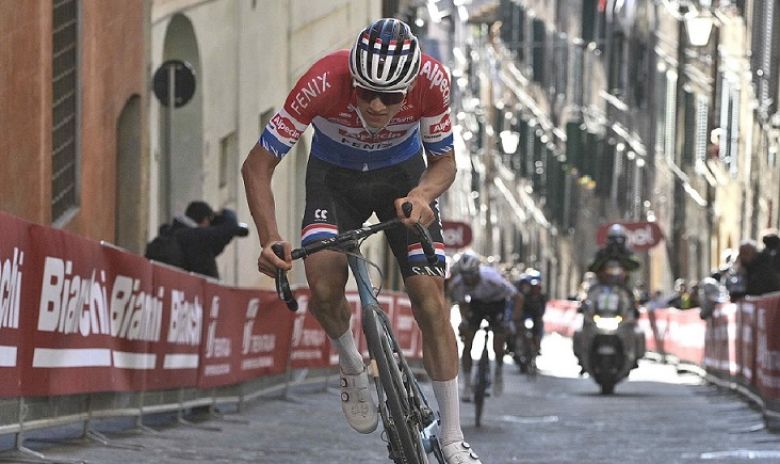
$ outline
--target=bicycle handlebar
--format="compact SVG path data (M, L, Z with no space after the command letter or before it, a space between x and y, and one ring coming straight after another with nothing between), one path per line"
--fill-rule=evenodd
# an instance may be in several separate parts
M399 226L402 222L398 217L389 220L344 232L333 237L314 242L297 249L292 250L291 255L293 260L304 258L319 251L330 249L365 238L378 232ZM297 311L298 305L294 297L285 271L277 268L275 278L276 290L280 299L284 301L291 311ZM425 226L417 222L415 228L428 263L432 265L438 261L430 234ZM279 259L284 259L283 248L279 243L272 245L272 249ZM407 202L402 205L402 209L406 217L410 217L412 210L412 204Z

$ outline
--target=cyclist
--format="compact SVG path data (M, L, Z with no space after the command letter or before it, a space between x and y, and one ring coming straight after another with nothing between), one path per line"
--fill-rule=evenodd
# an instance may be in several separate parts
M462 321L459 327L460 336L463 342L461 358L464 382L463 401L470 401L472 393L471 371L472 363L471 351L474 337L483 319L487 321L494 333L493 347L495 355L495 371L493 385L493 393L499 397L503 391L503 358L509 320L505 316L508 301L517 297L518 293L514 286L493 267L482 264L479 256L472 253L464 253L456 264L458 272L452 279L448 287L450 300L459 305L462 317Z
M513 313L515 325L517 327L523 327L525 319L531 319L533 322L533 334L534 348L537 354L540 354L541 341L544 334L544 327L543 318L546 307L547 297L542 291L541 285L542 277L540 272L534 269L527 269L522 275L517 284L518 293L517 304Z
M262 250L258 262L258 271L272 276L276 269L291 269L291 243L278 232L271 181L274 170L309 125L315 126L306 173L306 202L301 234L303 244L361 226L374 213L383 221L398 216L408 227L419 221L429 227L440 260L434 266L427 263L415 233L405 228L393 229L386 234L401 271L423 338L424 365L431 380L440 411L440 444L447 463L481 463L465 440L460 426L458 392L458 352L443 293L445 259L437 199L452 184L456 172L450 114L450 81L444 65L422 52L407 23L385 17L375 21L359 33L351 49L332 52L314 63L295 85L282 108L273 116L241 167L249 206L257 227ZM345 254L326 250L305 259L306 276L311 292L310 308L339 352L342 409L351 427L364 434L374 431L378 422L377 407L370 393L368 372L349 328L351 312L344 294L349 272ZM411 217L405 217L400 206L407 201L413 205ZM279 259L271 248L276 243L284 248L284 259Z

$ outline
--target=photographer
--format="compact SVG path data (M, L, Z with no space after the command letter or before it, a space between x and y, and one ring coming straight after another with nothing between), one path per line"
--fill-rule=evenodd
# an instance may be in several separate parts
M161 235L147 246L146 258L154 259L176 266L188 271L212 277L219 278L216 258L235 236L244 237L248 235L249 230L246 224L239 223L234 211L226 208L217 214L212 209L205 201L193 201L188 206L184 215L177 215L170 226L165 225L160 228ZM164 239L167 247L178 247L178 250L166 251L165 255L178 257L172 262L168 259L161 259L153 251L156 247L152 245Z

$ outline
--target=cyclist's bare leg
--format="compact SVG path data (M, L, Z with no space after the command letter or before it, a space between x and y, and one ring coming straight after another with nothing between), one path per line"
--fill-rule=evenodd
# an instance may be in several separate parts
M311 290L310 308L338 351L339 355L341 399L343 412L350 426L360 433L371 433L377 428L378 416L376 405L369 391L369 377L362 358L350 328L351 311L345 296L345 287L347 280L347 260L343 254L328 251L324 251L308 257L305 263L307 279Z
M505 333L494 332L493 347L494 352L496 357L496 364L497 368L501 369L503 364L503 360L505 352L505 347L506 337Z
M414 309L415 317L422 332L423 344L423 360L427 373L431 377L435 396L438 404L441 421L439 441L442 447L463 441L463 435L460 424L460 405L458 387L458 354L454 331L449 320L449 309L446 304L443 292L443 279L438 277L424 276L409 276L405 282L408 293Z
M351 312L345 296L345 286L348 278L347 261L346 257L341 253L329 251L322 251L306 258L305 263L306 276L311 292L311 300L309 306L312 312L330 338L335 339L339 337L349 329Z
M461 354L461 360L462 368L465 373L471 372L473 362L471 354L475 332L469 327L463 331L463 339L462 337L463 346Z
M458 355L455 334L451 325L449 311L445 301L443 290L443 278L428 276L411 276L406 279L405 283L414 311L414 315L422 333L423 345L423 360L426 371L433 380L443 381L455 378L458 373Z
M339 352L339 363L342 371L348 374L356 374L361 372L365 366L350 328L351 309L346 299L344 290L347 279L347 264L345 256L339 253L324 251L307 258L305 262L307 278L311 291L311 298L310 307L313 313Z

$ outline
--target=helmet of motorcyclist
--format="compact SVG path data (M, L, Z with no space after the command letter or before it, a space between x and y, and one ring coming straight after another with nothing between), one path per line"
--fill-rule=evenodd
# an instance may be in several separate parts
M404 22L394 18L383 18L373 22L358 34L355 42L350 51L350 71L356 86L379 92L392 92L405 91L418 75L421 63L421 53L417 38L413 35L409 26Z
M620 224L614 224L609 227L607 234L607 245L620 246L622 247L626 245L627 239L626 231L624 226Z

